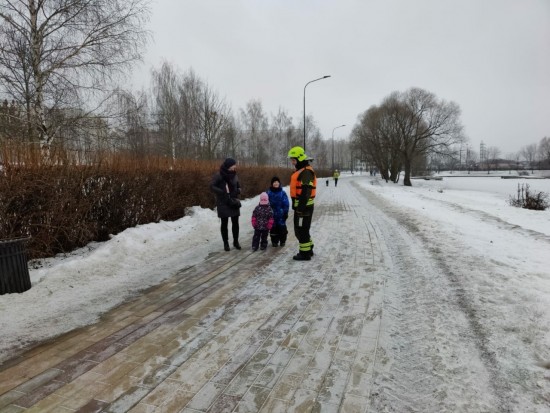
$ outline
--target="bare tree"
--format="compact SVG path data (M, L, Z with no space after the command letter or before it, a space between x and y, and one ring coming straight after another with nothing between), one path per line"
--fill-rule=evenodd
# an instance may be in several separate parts
M269 151L271 155L272 163L277 166L285 166L288 162L287 155L288 151L291 147L291 140L294 128L292 124L292 119L283 108L279 108L278 113L272 117L271 128L271 135L269 139Z
M527 161L531 169L532 173L533 173L537 152L537 144L531 144L523 147L520 152L521 152L522 157Z
M12 100L10 103L5 99L0 106L0 142L4 139L14 139L21 136L23 132L24 123L21 116L22 112L21 108Z
M519 171L520 167L520 163L521 157L522 157L521 152L517 152L513 154L513 158L511 159L514 159L516 163L516 171L520 172Z
M179 104L182 120L183 134L181 141L180 153L190 158L200 158L201 132L202 129L199 118L199 113L201 112L204 83L195 73L191 68L184 74L179 92L180 100Z
M385 99L384 103L380 107L376 106L371 106L359 119L359 123L354 129L351 134L360 142L359 146L372 161L381 174L382 178L386 180L396 181L401 167L401 144L395 120L395 112L399 110L395 94Z
M470 174L470 171L475 168L476 164L478 161L479 157L476 151L467 146L465 155L465 159L466 167L468 171L468 174Z
M548 162L546 163L550 163L550 137L545 137L541 139L541 140L538 147L539 149L539 154L542 160Z
M155 105L154 114L159 134L163 143L163 153L168 154L174 159L182 156L197 159L212 159L222 156L231 147L236 148L235 129L230 106L210 87L197 77L192 68L182 76L168 63L164 63L160 69L152 71L153 81L152 91Z
M197 108L198 112L197 119L199 123L201 132L201 159L215 159L218 152L221 148L224 135L223 130L230 124L231 116L231 111L229 105L215 92L206 84L202 90L201 103Z
M225 122L221 131L221 143L220 150L218 156L219 158L234 157L241 158L238 151L240 146L238 139L238 129L236 125L234 117L232 115L227 117Z
M452 174L454 170L458 170L460 166L460 154L459 151L461 150L454 147L451 147L447 149L449 150L444 151L445 164L445 168L449 169Z
M372 154L368 152L367 138L362 121L366 113L362 113L357 116L357 122L352 128L350 135L350 155L351 159L350 164L350 170L353 171L358 161L361 165L364 161L368 169L372 171L376 165L374 160Z
M183 128L182 110L180 108L180 76L174 68L168 63L164 62L159 71L153 69L152 74L152 79L153 83L152 88L155 106L154 111L154 115L160 136L164 144L163 149L164 153L171 156L174 161L176 158L176 143L183 134L182 130Z
M366 143L360 146L365 147L384 179L396 182L402 165L405 171L404 185L411 186L411 172L414 164L423 169L430 155L433 163L434 155L448 157L453 146L463 141L462 126L459 120L460 110L457 104L437 99L434 94L418 88L411 88L406 93L394 92L384 99L380 107L373 106L361 117L352 134L355 138Z
M329 149L331 146L331 140L323 140L319 129L314 121L308 119L307 121L308 125L309 134L307 137L307 155L315 160L315 164L317 168L328 167L330 158L329 155L330 154Z
M340 170L344 168L351 163L350 154L350 144L348 140L338 140L334 142L335 162L335 168ZM324 141L326 142L325 146L327 155L330 154L330 158L327 156L325 157L326 161L326 167L332 166L332 141ZM329 165L328 159L331 159L331 163ZM323 163L323 168L325 165Z
M486 158L488 172L489 174L489 170L496 170L498 169L499 159L501 152L499 148L494 146L492 146L487 148L486 154L487 160Z
M115 75L141 57L141 50L148 37L142 25L149 15L148 0L1 0L0 5L0 81L1 92L25 107L28 138L39 142L44 147L49 147L55 137L55 129L47 119L47 110L79 107L82 103L85 94L104 92Z
M134 155L139 157L143 157L150 154L150 130L148 126L148 119L149 107L147 95L143 92L137 93L122 90L118 90L116 96L117 96L116 103L118 107L115 111L121 115L114 119L112 123L113 130L112 132L121 143L122 147Z
M462 142L464 138L462 134L463 127L460 122L460 109L456 103L438 100L435 95L420 88L412 88L400 96L400 100L403 104L405 109L395 113L402 142L401 149L405 173L404 185L411 186L411 169L413 160L420 155L431 153L445 153L452 145Z
M246 103L246 108L241 110L241 119L243 126L243 136L247 144L247 158L258 165L267 163L269 156L264 145L263 145L268 127L268 120L266 114L264 113L261 101L253 99Z

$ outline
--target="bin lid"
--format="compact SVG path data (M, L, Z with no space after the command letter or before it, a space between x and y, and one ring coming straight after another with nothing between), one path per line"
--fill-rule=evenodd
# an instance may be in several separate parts
M31 237L29 236L27 237L10 238L6 239L0 239L0 244L5 244L17 242L25 242L29 240L30 240Z

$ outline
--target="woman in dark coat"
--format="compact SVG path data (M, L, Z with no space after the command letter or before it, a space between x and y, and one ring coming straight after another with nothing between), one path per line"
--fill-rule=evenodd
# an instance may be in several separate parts
M215 175L210 186L211 190L216 194L216 203L218 216L221 220L221 233L225 251L230 251L228 236L228 224L229 218L231 218L232 226L233 244L236 249L241 249L238 239L239 235L239 220L241 203L238 198L241 192L240 185L236 172L236 161L231 158L226 158L220 168L219 173Z

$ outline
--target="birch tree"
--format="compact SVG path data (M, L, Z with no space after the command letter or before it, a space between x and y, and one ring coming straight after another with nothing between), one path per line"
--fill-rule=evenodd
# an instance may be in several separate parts
M292 119L284 109L280 107L276 115L272 115L270 146L270 150L272 164L278 166L284 166L288 164L287 155L288 151L291 147L291 140L294 129L292 123Z
M168 63L165 62L159 70L152 70L152 77L153 85L152 87L155 106L154 115L160 136L162 140L164 154L169 154L174 161L176 158L176 144L182 134L183 126L182 111L180 108L180 77L176 70Z
M181 144L181 153L190 158L200 158L201 133L202 127L200 123L199 114L201 112L204 83L196 74L193 69L190 69L184 74L179 93L180 99L179 105L182 119L183 134Z
M245 134L247 143L247 158L249 159L257 165L266 164L269 157L264 146L261 144L268 128L268 120L263 110L261 101L253 99L246 103L246 108L240 112L242 124L244 128L243 133Z
M47 112L54 109L73 108L91 100L89 93L104 93L117 73L121 73L141 57L141 51L147 41L147 34L142 25L149 17L148 0L1 0L0 5L0 92L24 107L28 139L39 142L43 147L49 147L55 139L55 127L48 122Z
M119 90L116 97L117 111L120 115L113 124L115 137L120 141L125 149L135 156L144 157L150 153L148 118L149 108L147 94L144 92L135 93L131 91Z
M225 99L220 97L210 86L206 85L202 89L200 105L196 108L198 109L197 119L200 125L201 137L200 147L201 151L201 159L211 160L216 158L216 154L223 148L222 141L225 137L224 130L231 122L231 110Z

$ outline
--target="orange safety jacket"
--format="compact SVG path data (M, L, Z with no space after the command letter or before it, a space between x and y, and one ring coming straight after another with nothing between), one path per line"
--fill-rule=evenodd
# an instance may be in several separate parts
M311 206L314 205L314 199L316 194L316 190L317 180L315 173L312 167L308 165L305 167L298 170L292 174L290 182L290 195L293 201L293 206L297 208L298 204L299 198L302 192L302 183L300 179L299 179L302 172L306 169L310 170L313 175L313 181L308 184L312 187L310 197L307 201L307 206Z

